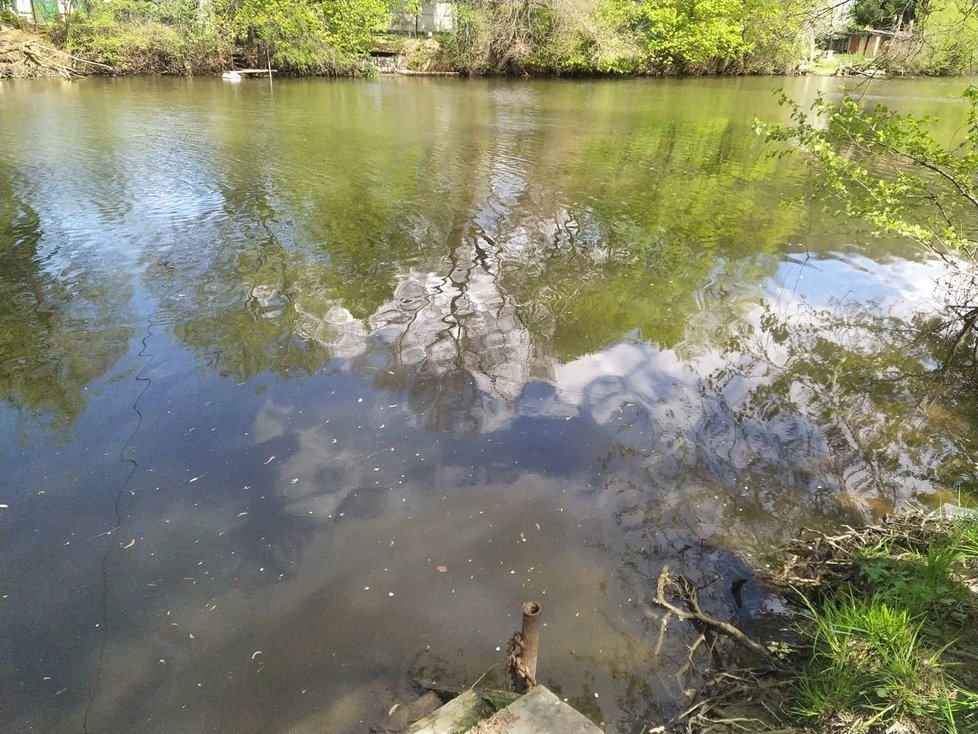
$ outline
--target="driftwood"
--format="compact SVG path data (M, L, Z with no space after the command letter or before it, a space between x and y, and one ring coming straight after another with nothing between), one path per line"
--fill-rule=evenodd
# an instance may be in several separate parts
M25 45L42 49L43 50L66 57L74 61L97 67L103 68L109 71L114 71L113 67L99 62L95 62L76 56L72 55L60 50L38 43L35 41L28 41Z
M398 67L394 70L396 74L407 76L452 76L457 77L460 73L453 71L424 71L412 70Z
M701 636L694 645L693 653L704 641L709 642L709 633L716 632L729 637L743 646L769 660L772 654L763 646L750 638L733 624L717 618L703 611L700 607L696 587L683 576L677 576L674 580L670 577L668 565L665 565L659 575L656 586L656 594L652 601L657 605L681 620L693 622L701 632ZM683 609L666 599L666 587L671 583L677 585L680 597L688 604L689 609Z

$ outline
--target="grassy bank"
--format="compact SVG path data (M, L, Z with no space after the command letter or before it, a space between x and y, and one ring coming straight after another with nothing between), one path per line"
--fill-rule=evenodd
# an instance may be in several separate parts
M799 715L835 728L846 727L853 731L880 729L928 732L978 731L978 674L974 664L978 650L978 521L971 519L939 521L913 516L833 539L822 536L820 547L806 546L814 562L805 563L806 574L786 568L786 578L806 579L810 585L799 590L812 619L803 629L811 643L795 684L794 709Z
M778 653L760 667L715 672L714 685L704 688L690 715L676 726L676 731L830 732L928 734L978 732L978 518L939 519L912 514L834 536L815 534L788 547L782 567L767 581L784 595L792 611L789 624L763 642Z

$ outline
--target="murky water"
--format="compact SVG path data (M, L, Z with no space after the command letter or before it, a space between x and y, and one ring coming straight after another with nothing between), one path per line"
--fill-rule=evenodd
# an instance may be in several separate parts
M638 732L682 706L684 638L658 640L659 620L647 601L663 562L698 579L715 610L732 612L729 582L801 526L827 526L973 484L972 431L953 406L884 377L933 363L923 344L906 341L908 323L933 313L942 265L906 244L881 241L804 203L806 170L795 160L768 158L751 131L752 118L784 119L771 90L781 82L799 100L838 92L839 82L825 79L506 83L386 79L363 82L291 81L229 85L209 80L134 80L0 84L0 669L0 728L5 732L365 732L411 692L410 674L469 684L501 661L524 599L538 599L546 617L539 677L611 732ZM866 98L936 115L949 136L961 121L955 81L874 82Z

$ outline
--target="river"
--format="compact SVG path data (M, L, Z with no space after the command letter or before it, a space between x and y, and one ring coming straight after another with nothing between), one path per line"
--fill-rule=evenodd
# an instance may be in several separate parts
M783 122L774 87L806 103L820 91L834 99L844 81L812 77L625 81L287 80L133 79L0 83L0 690L0 729L5 732L365 733L411 693L411 675L461 685L500 680L505 647L527 598L544 606L539 678L610 732L637 733L682 709L688 636L674 620L665 641L648 597L663 563L695 579L710 610L735 615L730 586L802 527L834 527L917 501L931 504L974 488L973 417L942 391L885 377L932 368L935 357L908 335L910 323L939 309L943 263L907 243L881 239L806 200L810 172L796 157L772 158L751 129L754 117ZM954 136L963 117L958 80L874 81L862 91L864 101L937 116L941 135Z

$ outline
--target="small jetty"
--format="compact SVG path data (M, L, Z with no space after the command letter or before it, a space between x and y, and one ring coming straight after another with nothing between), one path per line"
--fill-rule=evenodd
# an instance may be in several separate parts
M460 76L459 72L453 71L434 71L412 70L406 68L396 67L394 69L394 73L405 76L427 76L456 77Z
M250 68L248 69L238 69L227 71L222 74L222 79L230 82L240 81L245 78L254 77L269 77L277 71L273 69L258 69Z
M463 691L449 701L400 730L400 734L603 734L599 727L544 686L536 683L536 666L539 641L541 606L535 602L526 602L523 606L523 630L514 634L508 657L508 667L522 693L505 691L480 691L473 687ZM428 692L415 703L421 706L435 694Z

